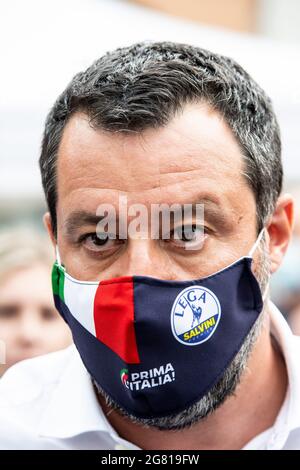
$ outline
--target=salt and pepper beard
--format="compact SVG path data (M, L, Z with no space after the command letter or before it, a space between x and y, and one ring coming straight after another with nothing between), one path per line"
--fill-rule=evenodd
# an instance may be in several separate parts
M160 430L171 430L175 431L189 428L214 412L226 399L234 394L248 365L249 359L265 322L268 300L266 296L263 309L244 341L240 349L229 365L225 370L220 380L198 401L184 410L164 417L144 418L139 418L131 414L114 401L101 387L92 377L93 383L98 394L105 399L106 404L110 409L108 414L114 410L126 417L132 422L147 428L151 427ZM265 238L265 233L262 238L257 248L258 258L254 272L260 286L261 292L264 293L268 286L270 274L270 260Z

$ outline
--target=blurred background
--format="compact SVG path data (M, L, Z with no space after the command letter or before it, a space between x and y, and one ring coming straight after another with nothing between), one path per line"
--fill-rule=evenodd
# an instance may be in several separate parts
M285 189L295 194L297 219L294 238L284 265L274 278L272 286L272 297L285 315L289 315L295 331L300 334L300 283L300 167L299 160L300 138L300 0L77 0L0 0L0 40L1 74L0 99L0 233L10 233L24 226L43 236L42 216L45 206L38 167L39 150L45 117L54 101L75 73L87 67L93 61L107 51L140 40L172 40L194 44L232 57L240 63L266 91L272 99L281 126L285 177Z

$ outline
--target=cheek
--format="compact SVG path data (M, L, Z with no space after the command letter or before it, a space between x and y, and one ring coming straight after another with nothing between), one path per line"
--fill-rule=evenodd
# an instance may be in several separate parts
M6 321L0 320L0 330L1 350L3 350L5 355L5 364L1 367L0 365L0 376L7 368L11 366L16 362L15 355L19 350L18 327L18 321Z
M18 323L17 321L8 321L0 320L0 340L4 342L8 348L9 344L13 344L17 339Z
M70 330L68 326L60 316L58 318L49 322L44 321L43 327L45 331L44 341L45 347L49 347L54 349L56 348L60 348L68 346L72 342L72 338Z

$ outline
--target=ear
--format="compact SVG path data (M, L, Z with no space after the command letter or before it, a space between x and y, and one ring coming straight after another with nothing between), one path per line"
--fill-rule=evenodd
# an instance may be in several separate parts
M43 217L43 223L54 247L55 247L56 243L56 239L54 235L52 227L52 223L51 216L49 212L46 212Z
M289 194L285 194L280 196L277 202L275 210L267 226L267 230L269 235L269 249L271 264L271 272L272 274L278 270L282 262L290 241L292 234L294 219L294 202L292 196Z

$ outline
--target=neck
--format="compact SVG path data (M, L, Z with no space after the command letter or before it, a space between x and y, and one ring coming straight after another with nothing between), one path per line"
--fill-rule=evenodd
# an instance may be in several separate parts
M287 373L285 364L280 352L275 345L270 334L270 323L268 319L250 356L247 369L244 373L234 395L230 396L217 410L202 421L198 422L190 428L177 431L159 430L152 428L146 428L132 422L107 406L103 397L98 397L100 404L110 423L123 439L130 441L142 449L149 450L173 450L185 450L240 449L253 438L273 425L285 397L287 385Z

